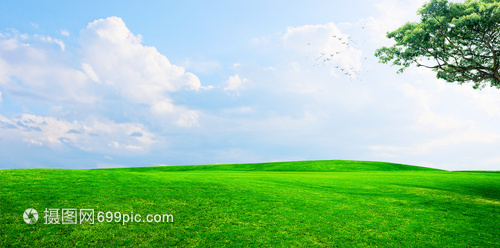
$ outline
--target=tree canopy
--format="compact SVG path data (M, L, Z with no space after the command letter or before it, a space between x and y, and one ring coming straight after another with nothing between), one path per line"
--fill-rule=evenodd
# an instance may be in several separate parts
M481 88L489 84L490 86L500 88L500 44L499 40L500 30L500 0L466 0L462 3L455 3L444 0L432 0L421 7L417 13L422 17L419 23L408 22L396 30L388 33L387 37L396 41L393 46L380 48L374 53L381 63L388 63L392 61L393 65L400 66L398 73L402 72L412 64L421 67L429 68L437 72L437 78L450 82L465 83L473 82L473 89Z

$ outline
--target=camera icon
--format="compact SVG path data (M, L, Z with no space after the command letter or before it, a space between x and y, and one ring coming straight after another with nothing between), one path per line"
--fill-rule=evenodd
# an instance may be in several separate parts
M24 221L28 224L35 224L38 220L38 213L35 209L31 208L29 208L24 211L23 216Z

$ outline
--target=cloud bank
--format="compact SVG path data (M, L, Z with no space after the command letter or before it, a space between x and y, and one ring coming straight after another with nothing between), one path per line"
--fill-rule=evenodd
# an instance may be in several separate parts
M198 111L174 104L168 93L184 91L199 91L202 87L200 81L194 74L185 71L182 67L171 64L167 58L158 52L156 48L143 45L140 35L134 35L126 26L122 19L116 16L92 21L80 34L80 55L76 56L66 51L63 40L37 34L33 35L23 34L15 30L9 33L0 34L0 84L3 94L18 99L24 107L23 113L0 114L0 129L3 145L9 140L20 140L27 146L37 146L58 149L65 147L83 151L107 154L145 153L155 141L156 137L140 119L149 119L160 123L165 127L190 127L198 125ZM13 106L14 102L8 102L3 105L3 110ZM125 107L133 111L129 113L121 112ZM61 34L68 37L69 33L66 31ZM0 96L0 103L4 99Z

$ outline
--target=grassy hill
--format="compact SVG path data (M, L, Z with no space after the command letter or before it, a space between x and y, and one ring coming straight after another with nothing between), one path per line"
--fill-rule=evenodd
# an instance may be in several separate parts
M437 170L437 169L393 163L380 162L364 161L329 160L321 160L317 161L300 161L284 162L262 163L238 164L226 164L206 165L184 166L145 167L122 169L126 171L133 171L137 172L144 171L190 171L194 170L203 171L278 171L317 172L345 172L368 171L426 171Z
M303 247L358 247L371 246L394 247L496 247L500 246L500 224L500 173L464 172L450 172L414 166L376 162L348 161L306 161L260 164L178 166L86 170L30 169L0 170L0 247L36 246L167 246L190 247L201 246L222 247L226 246ZM122 222L100 222L71 225L55 224L44 224L44 208L72 208L124 214L141 214L143 218L148 214L173 214L174 223ZM27 225L23 219L23 212L28 208L35 208L41 217L35 225Z

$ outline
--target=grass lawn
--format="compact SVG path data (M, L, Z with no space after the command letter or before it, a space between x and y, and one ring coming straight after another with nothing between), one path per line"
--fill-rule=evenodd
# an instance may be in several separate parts
M0 170L0 247L29 246L33 247L74 246L166 246L193 247L198 246L307 247L315 246L336 247L357 247L370 246L395 247L500 247L500 172L451 172L413 166L386 163L353 161L307 161L258 164L154 167L84 170L48 169L26 169ZM169 222L98 222L96 216L94 225L86 223L73 225L44 224L45 208L72 208L125 214L141 214L143 220L147 214L172 214L175 221ZM30 225L23 220L23 212L30 207L39 212L38 223Z

